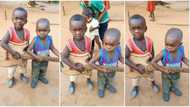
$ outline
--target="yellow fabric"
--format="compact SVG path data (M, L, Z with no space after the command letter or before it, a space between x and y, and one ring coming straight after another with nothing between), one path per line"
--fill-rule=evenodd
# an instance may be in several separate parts
M84 65L85 69L82 73L79 72L70 68L69 66L65 65L63 69L64 74L69 75L78 75L83 74L84 75L91 76L92 74L92 69L91 68L86 61L90 56L90 54L88 53L83 53L85 54L81 54L77 56L78 55L70 54L69 58L71 62L72 61L74 63L80 63Z
M147 61L150 57L150 53L147 53L143 55L139 55L135 54L132 53L130 56L130 60L134 62L136 64L141 64L145 66L147 66L148 65ZM142 77L146 78L151 76L151 74L149 73L140 74L137 70L136 72L135 70L130 68L128 72L127 73L127 77L132 78L137 78Z
M14 58L13 58L11 54L6 52L3 48L0 48L0 52L4 54L1 54L0 59L0 66L5 67L13 66L17 65L22 67L26 67L27 63L27 60L25 60L21 59L17 60ZM26 54L23 50L28 44L27 40L26 42L21 45L14 45L10 43L9 44L10 47L14 50L15 50L21 54L21 56L25 56Z

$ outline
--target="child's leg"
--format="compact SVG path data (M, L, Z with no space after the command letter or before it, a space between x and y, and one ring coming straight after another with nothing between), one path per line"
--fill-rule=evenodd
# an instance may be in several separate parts
M40 63L35 61L32 61L32 78L31 87L34 88L37 86L38 78L39 80L40 68Z
M182 93L179 89L178 85L178 81L179 79L176 80L172 79L171 82L172 82L171 91L175 93L176 96L181 96L182 94Z
M91 57L93 57L93 55L95 44L95 40L93 38L91 46Z
M86 82L89 90L93 90L94 86L94 85L91 79L92 71L93 70L85 70L84 75L86 78Z
M154 12L153 10L152 15L153 21L155 21L155 17Z
M77 78L77 76L75 75L70 75L69 77L70 83L69 88L69 92L70 94L74 94L75 92L75 87L76 89L75 82Z
M18 66L18 70L20 73L20 80L22 80L26 83L30 82L29 81L29 79L26 75L27 71L27 65L25 66Z
M150 13L151 19L151 21L155 21L154 11Z
M132 81L132 86L133 88L131 92L131 96L134 97L138 96L139 92L139 85L140 77L136 77L138 78L133 78Z
M11 66L7 68L8 72L8 79L12 79L14 77L16 70L17 66Z
M162 83L163 93L163 97L164 101L169 101L170 97L170 93L168 92L170 92L171 82L167 75L168 74L163 74L162 72Z
M13 87L16 81L15 82L14 75L16 71L17 66L11 66L7 68L8 74L8 87L11 88Z
M152 72L148 78L146 78L150 81L151 81L152 88L155 93L158 93L160 90L159 86L157 85L154 79L154 76Z
M48 84L48 80L45 78L47 70L48 64L48 62L43 62L39 65L41 65L40 68L39 78L38 78L42 83L47 84Z
M97 73L98 81L98 96L100 97L104 97L105 86L106 84L106 79L104 73L100 72Z
M111 93L116 93L117 90L116 89L113 82L115 75L115 73L116 71L112 72L106 74L108 75L105 75L107 81L106 82L106 88L108 88Z

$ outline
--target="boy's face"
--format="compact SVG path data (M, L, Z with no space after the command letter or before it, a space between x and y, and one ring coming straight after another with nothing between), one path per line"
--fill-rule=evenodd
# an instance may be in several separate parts
M86 22L84 21L71 21L70 24L70 31L72 34L74 39L81 40L83 37L86 31L87 27L86 26Z
M24 28L23 27L27 22L27 13L23 11L19 10L15 10L12 16L12 21L16 30L20 30Z
M36 31L38 36L40 36L41 39L42 37L42 39L46 37L50 31L50 28L48 23L38 23Z
M174 39L170 36L171 37L166 37L165 40L165 48L170 52L175 52L180 45L181 43L182 42L178 39Z
M105 35L103 43L103 47L109 52L113 51L119 44L119 40L116 38L115 38L108 36Z
M87 16L85 16L86 22L89 23L91 23L89 22L93 19L91 17Z
M143 37L144 37L144 33L145 33L147 29L145 21L144 21L141 19L130 19L129 23L129 27L130 31L135 38L139 39Z

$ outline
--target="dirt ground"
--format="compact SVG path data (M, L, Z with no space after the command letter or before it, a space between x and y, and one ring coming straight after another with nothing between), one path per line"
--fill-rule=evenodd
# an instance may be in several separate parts
M0 91L1 89L0 96L0 105L4 105L14 106L12 105L23 106L30 105L30 106L34 105L43 106L47 105L52 106L59 105L59 67L57 63L54 63L50 62L48 67L47 76L49 83L48 85L45 85L40 82L39 83L36 88L37 89L31 89L30 84L26 84L22 82L19 78L18 72L16 75L17 84L12 88L8 88L5 82L6 82L7 76L7 72L5 68L0 68ZM40 18L44 17L49 19L51 24L51 30L50 35L54 36L53 37L54 44L59 50L59 30L59 18L58 20L59 14L59 10L56 5L51 5L43 4L43 7L48 9L43 11L38 8L28 8L26 6L26 2L0 2L0 25L1 23L0 32L0 39L4 35L8 27L12 26L11 18L12 10L16 7L21 6L27 8L28 11L28 22L25 27L29 29L31 34L31 40L32 40L35 34L35 22ZM29 78L30 76L30 83L31 81L31 61L29 61L28 68L28 72L27 74ZM5 20L5 11L6 9L7 16L7 20ZM50 10L54 10L55 11L50 11Z
M105 97L103 98L99 98L97 94L97 73L94 69L93 73L92 78L95 84L95 87L93 91L91 93L88 89L86 85L86 79L83 77L82 76L78 77L76 84L77 84L76 91L77 92L73 95L70 95L68 91L69 81L68 77L66 75L62 74L61 85L62 83L62 92L61 90L62 95L61 104L65 106L65 105L69 106L67 105L77 106L75 105L82 106L101 106L112 106L110 105L114 106L115 105L120 106L124 105L124 79L123 72L120 72L116 74L115 80L115 84L117 89L117 93L116 94L112 94L107 91L106 90ZM77 13L81 13L81 10L79 6L79 2L63 2L63 5L65 9L65 14L62 18L61 25L63 26L61 27L63 38L61 39L62 41L61 48L63 49L65 45L65 43L67 39L72 37L71 33L69 31L69 18L73 15ZM123 2L119 2L115 3L116 2L111 2L111 8L109 11L111 18L115 21L111 21L109 24L109 27L113 27L117 28L121 31L122 37L122 41L121 45L123 45L124 35L124 7Z
M48 85L44 85L40 81L36 89L32 89L29 84L24 83L19 79L19 75L17 72L16 76L17 82L16 86L12 88L8 88L6 84L7 76L7 72L5 68L0 67L0 105L7 105L11 106L15 105L20 106L35 106L33 105L44 106L46 105L51 106L57 106L60 104L63 106L70 106L68 105L77 106L123 106L124 104L128 106L184 106L189 104L189 74L182 74L179 83L180 88L184 95L180 97L175 96L172 92L170 102L164 102L162 99L162 87L160 93L154 94L150 86L150 83L143 79L140 83L140 92L138 97L133 100L130 96L130 92L132 88L130 79L126 77L123 72L117 72L115 79L115 83L117 90L117 94L111 94L110 92L106 91L104 98L99 98L97 94L97 72L95 69L93 72L92 79L95 83L95 87L93 91L88 91L86 84L86 80L83 76L79 76L76 83L77 84L76 91L75 95L70 95L68 91L69 82L69 78L63 73L59 73L59 67L58 63L50 62L48 67L47 76L49 83ZM189 42L188 21L189 12L187 8L187 2L172 2L171 8L168 8L160 6L156 6L156 22L150 22L149 19L148 14L146 11L146 2L126 2L126 6L124 8L124 2L117 2L111 1L111 8L109 11L111 18L109 25L109 27L113 27L118 28L121 32L122 37L121 42L122 50L124 50L124 41L129 37L130 33L128 29L128 15L139 14L143 15L147 21L147 25L148 29L146 35L152 38L154 43L155 53L158 53L164 46L164 36L167 30L172 27L179 27L183 32L184 36L183 40L183 44L185 47L185 53L188 57L189 46ZM68 39L73 37L69 31L69 18L73 15L77 13L81 13L81 10L79 6L79 2L69 2L64 1L63 4L65 11L64 16L60 7L56 4L49 5L49 4L39 2L40 6L36 8L28 8L26 6L26 2L0 2L0 25L1 23L0 32L0 38L2 38L6 31L8 27L12 26L11 18L12 10L16 7L20 6L27 8L28 14L28 22L25 27L29 29L31 33L31 41L35 35L35 24L38 19L44 17L49 19L51 24L51 31L50 33L53 37L54 44L56 48L62 51ZM157 83L161 86L161 76L160 72L155 71L155 79ZM27 75L31 78L31 62L30 60L28 66L28 71ZM5 9L7 14L7 19L5 16ZM59 16L59 10L61 13ZM126 72L128 70L126 66Z
M128 18L127 15L139 14L144 16L147 22L147 25L148 29L146 33L146 35L152 38L154 44L155 52L156 53L158 53L164 46L164 37L167 30L172 27L176 27L180 28L183 32L183 44L185 47L185 53L187 57L188 55L189 47L188 49L189 43L188 20L189 12L187 8L188 4L188 2L172 2L171 4L171 8L167 8L162 6L158 6L157 5L155 14L156 18L156 22L150 22L149 19L148 15L149 15L146 11L146 3L144 2L126 2L126 9L125 7L126 16L127 38L129 37L130 33L128 29L128 25L127 22ZM140 91L139 96L136 97L138 98L131 98L130 93L132 89L131 81L130 79L126 77L126 100L126 105L129 106L185 106L189 105L189 74L187 74L183 73L179 82L179 86L183 94L180 98L171 93L171 98L169 102L164 102L162 98L162 86L161 88L161 92L157 94L153 93L149 82L143 79L140 82ZM155 79L157 83L161 86L161 73L157 71L155 73ZM126 69L126 73L127 71L129 69Z

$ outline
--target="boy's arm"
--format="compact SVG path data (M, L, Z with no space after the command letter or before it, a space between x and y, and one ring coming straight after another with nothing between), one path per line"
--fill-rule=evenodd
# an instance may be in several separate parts
M95 41L98 46L99 49L101 49L102 45L101 47L101 43L98 35L95 35Z
M99 52L96 52L94 56L89 62L90 66L91 66L99 71L104 72L109 72L109 70L107 70L104 66L100 65L96 65L95 63L99 60Z
M1 43L1 47L10 53L13 57L17 59L21 58L21 56L18 52L14 50L8 45L10 37L10 35L8 31L7 31L3 38L2 37Z
M52 41L52 44L50 48L53 53L58 57L59 57L59 52L55 47Z
M125 51L125 64L128 65L128 66L142 74L143 73L145 72L145 67L141 66L136 66L136 64L132 62L129 58L131 53L128 47L127 46L126 44Z
M159 54L155 56L155 57L151 62L151 63L155 69L156 69L162 72L169 73L169 70L168 72L167 67L161 66L157 63L162 59L163 56L161 51Z
M95 27L90 27L89 31L92 32L95 30L99 29L99 26Z
M79 67L76 67L74 63L72 63L69 59L70 51L68 47L66 46L61 54L61 58L63 62L71 68L75 69L75 70L79 71L79 72L84 70L84 67L83 66Z
M104 7L104 10L101 12L100 13L98 19L99 23L105 13L106 11Z
M32 50L34 46L34 40L32 40L32 41L29 45L27 51L27 52L32 58L34 60L42 61L42 58L35 54L34 54Z
M183 60L183 63L189 67L189 59L187 57L183 57L182 62Z
M121 52L121 55L119 59L119 60L123 65L124 63L124 58Z

